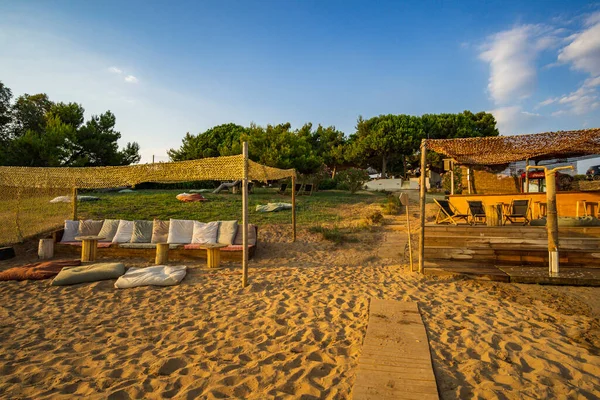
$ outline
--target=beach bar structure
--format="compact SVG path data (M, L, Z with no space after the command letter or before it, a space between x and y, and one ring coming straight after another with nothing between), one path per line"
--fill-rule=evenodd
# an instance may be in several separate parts
M558 274L559 263L586 268L592 266L600 266L600 227L558 227L558 217L597 216L600 199L600 190L556 192L556 177L565 167L550 169L539 164L549 160L575 160L588 158L600 154L600 129L576 130L523 135L450 139L424 139L421 145L421 171L426 171L427 152L432 151L443 155L453 162L466 168L467 187L462 190L467 194L455 194L448 196L449 201L461 213L467 213L467 201L478 201L484 204L488 224L470 226L466 225L444 226L426 223L426 195L425 174L421 174L420 195L420 209L419 272L424 273L427 261L436 259L437 266L457 264L470 265L469 270L502 264L525 265L548 265L550 277ZM498 171L512 163L526 161L526 178L532 170L545 175L546 193L528 193L516 189L511 193L477 194L474 171L486 168ZM519 226L515 224L502 224L502 213L513 200L528 200L531 209L529 219L545 217L545 226ZM559 247L559 232L562 241Z
M5 206L0 215L0 239L14 242L55 229L64 222L65 217L77 218L77 194L79 189L102 189L131 186L145 182L169 183L208 180L242 181L242 208L241 213L243 234L242 285L246 287L248 280L248 184L250 180L263 181L290 178L294 187L297 172L293 169L279 169L265 166L248 159L248 145L244 141L242 154L236 155L177 162L123 166L97 167L0 167L0 203ZM47 202L49 194L72 194L72 209L70 215L51 211L54 205ZM292 190L292 225L290 235L294 242L296 239L296 219L295 192Z

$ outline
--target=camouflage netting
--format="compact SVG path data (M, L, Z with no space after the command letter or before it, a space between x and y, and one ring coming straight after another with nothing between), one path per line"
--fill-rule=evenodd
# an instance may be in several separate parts
M71 218L72 205L68 203L50 203L51 199L60 196L70 196L73 188L84 189L98 189L131 186L145 182L169 183L208 180L238 180L244 178L244 155L237 155L178 162L111 167L59 168L0 167L0 245L11 244L60 226L65 220ZM295 176L295 169L284 170L264 166L248 160L248 179L261 181L274 180Z
M459 163L465 165L486 165L507 164L513 162L527 160L538 160L558 158L577 157L600 154L600 128L573 131L564 131L523 135L474 138L444 139L429 139L425 141L427 149L443 154L454 159Z

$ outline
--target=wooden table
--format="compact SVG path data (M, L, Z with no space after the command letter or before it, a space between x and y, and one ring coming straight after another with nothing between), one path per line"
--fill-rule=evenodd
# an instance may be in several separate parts
M96 260L97 252L97 244L99 240L105 239L104 237L96 236L79 236L74 239L82 242L82 251L81 262L91 262Z
M197 247L202 249L206 249L207 253L207 264L208 268L216 268L220 266L220 254L221 248L229 246L228 244L223 244L218 243L214 244L202 244Z

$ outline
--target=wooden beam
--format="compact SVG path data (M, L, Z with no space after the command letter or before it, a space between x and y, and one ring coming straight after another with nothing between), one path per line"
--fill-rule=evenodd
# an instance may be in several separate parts
M77 202L78 192L77 188L73 188L72 191L72 220L77 220Z
M242 186L242 219L243 239L242 278L242 286L245 287L248 285L248 143L243 141L243 156L244 162Z
M296 198L295 183L296 179L295 176L292 176L292 185L291 183L292 189L292 216L293 238L293 242L297 241L296 240Z
M421 143L420 152L421 150L421 164L420 187L420 225L419 248L419 273L423 273L424 269L425 238L425 212L426 190L426 141L424 138Z

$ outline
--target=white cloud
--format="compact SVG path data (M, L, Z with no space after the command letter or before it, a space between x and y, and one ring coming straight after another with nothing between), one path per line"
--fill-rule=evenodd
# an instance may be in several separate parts
M112 73L118 74L122 74L123 71L122 70L118 68L113 66L113 67L108 68L108 71Z
M559 98L549 98L539 103L536 107L537 108L538 108L552 104L559 100Z
M480 55L481 59L489 63L491 71L488 85L488 89L493 99L496 104L505 104L518 99L530 96L534 90L537 76L535 61L539 52L555 45L557 40L553 32L540 25L524 25L492 35L489 39Z
M600 86L600 76L593 78L589 78L584 82L584 86L587 87L591 87Z
M558 55L558 61L565 63L570 63L574 69L587 72L594 76L600 75L600 12L598 12L587 18L586 23L586 29L570 37L570 43L561 50Z
M509 106L505 107L501 107L490 111L495 117L500 134L505 135L510 135L527 133L532 131L543 121L543 117L539 114L525 111L519 106Z
M125 82L132 83L137 83L138 81L138 80L135 76L131 75L128 75L124 78Z

